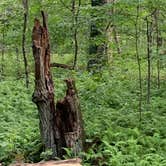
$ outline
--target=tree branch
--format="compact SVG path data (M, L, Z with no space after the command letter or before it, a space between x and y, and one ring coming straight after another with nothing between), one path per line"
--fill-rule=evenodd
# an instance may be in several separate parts
M58 67L66 69L73 70L73 67L65 64L55 63L51 63L51 67Z

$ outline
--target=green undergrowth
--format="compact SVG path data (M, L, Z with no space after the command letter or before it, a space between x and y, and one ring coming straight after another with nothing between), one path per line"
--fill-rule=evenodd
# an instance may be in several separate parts
M39 146L39 141L38 120L38 116L37 111L35 107L31 101L31 90L27 90L24 86L23 80L16 81L12 80L9 79L8 81L4 81L0 82L0 120L1 118L0 125L0 161L3 161L7 163L11 161L13 160L11 159L23 159L23 157L28 155L30 159L31 157L31 153L35 153L34 152Z
M141 122L140 121L140 114L138 111L139 88L137 76L137 66L134 64L132 59L128 60L118 60L110 67L109 71L103 70L101 74L97 73L94 75L81 70L76 72L64 70L65 69L52 69L55 87L56 101L65 95L65 88L66 90L64 79L72 76L76 80L76 84L79 94L84 121L84 125L86 134L86 151L82 155L84 166L92 165L97 166L103 165L110 166L166 166L166 124L165 120L166 114L166 93L165 88L166 88L164 75L161 84L161 90L157 89L155 77L152 84L151 98L151 102L150 106L146 105L146 83L145 78L146 74L144 72L143 91L143 100ZM4 80L0 82L0 161L4 163L8 163L19 158L27 162L36 162L42 160L42 146L39 131L37 108L31 101L31 97L33 92L34 79L31 75L30 89L26 90L23 79L17 80L12 77ZM74 157L69 155L68 157Z

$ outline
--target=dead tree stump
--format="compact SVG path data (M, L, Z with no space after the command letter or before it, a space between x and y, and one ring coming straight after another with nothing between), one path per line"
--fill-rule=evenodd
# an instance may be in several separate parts
M77 155L79 152L83 150L83 131L82 120L79 103L74 81L70 79L66 79L67 86L67 90L66 95L63 100L59 101L55 107L54 98L54 89L53 82L50 69L51 65L50 64L50 47L48 31L46 20L44 12L41 12L43 20L43 25L41 25L39 20L35 18L34 25L32 35L32 40L33 44L32 49L35 62L35 89L33 95L33 101L37 106L39 114L40 124L40 129L41 135L45 149L51 149L53 153L52 157L62 157L63 153L63 147L72 148L74 153Z
M74 154L77 154L82 151L83 147L83 138L84 138L82 117L80 109L80 106L78 98L77 91L75 86L75 82L71 79L64 80L66 81L67 87L66 96L61 100L57 102L56 109L56 125L58 128L60 132L61 136L64 140L63 140L62 144L65 143L64 146L67 147L72 148Z

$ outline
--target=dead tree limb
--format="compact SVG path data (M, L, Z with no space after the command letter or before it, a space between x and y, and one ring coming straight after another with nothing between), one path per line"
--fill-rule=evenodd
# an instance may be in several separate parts
M65 64L55 63L51 63L51 67L58 67L66 69L73 70L73 66L70 66Z

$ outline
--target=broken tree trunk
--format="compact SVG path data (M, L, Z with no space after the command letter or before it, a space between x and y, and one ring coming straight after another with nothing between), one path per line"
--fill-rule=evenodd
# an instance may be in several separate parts
M35 18L35 22L32 35L33 45L33 53L35 61L35 90L33 96L33 102L35 102L38 108L40 121L40 130L44 145L46 149L50 149L53 151L53 155L56 156L57 154L57 144L55 139L56 137L55 133L55 129L56 129L54 124L55 116L54 92L54 90L53 83L50 71L50 47L48 35L47 27L45 23L45 18L43 13L43 26L41 26L39 20Z
M43 27L40 23L38 19L35 19L33 31L32 36L33 45L32 50L33 48L33 54L35 62L35 90L33 94L33 102L36 103L38 109L40 122L40 130L43 142L45 149L51 149L53 153L51 157L62 157L64 152L63 148L65 147L73 149L73 152L79 152L83 150L82 143L82 131L83 131L81 123L80 109L77 95L75 87L73 80L66 80L67 86L67 91L66 96L62 102L58 102L56 108L54 101L54 89L53 82L50 70L51 65L50 64L50 47L48 31L45 14L42 11L43 23ZM79 142L78 149L76 146L78 141ZM70 135L74 134L74 138ZM72 142L72 145L67 142Z
M80 109L80 106L78 98L77 91L75 86L75 82L71 79L68 79L64 81L66 81L67 87L66 96L61 100L57 102L56 109L56 126L57 126L59 130L61 135L60 137L64 139L62 140L61 145L62 143L64 147L67 147L72 148L74 156L75 155L76 155L83 150L83 138L84 138L82 117Z

